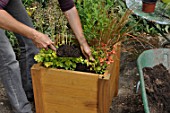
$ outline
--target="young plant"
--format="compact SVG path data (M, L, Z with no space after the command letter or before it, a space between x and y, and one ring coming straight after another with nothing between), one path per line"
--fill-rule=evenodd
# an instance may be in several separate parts
M42 65L48 68L49 67L56 68L60 68L68 70L75 70L76 68L76 63L79 63L84 61L85 60L81 57L76 58L72 57L61 57L57 56L57 53L56 52L51 50L52 49L47 50L44 49L40 50L40 51L37 55L36 54L34 58L37 62L42 63Z
M86 38L90 45L91 46L92 54L95 59L93 62L90 61L81 57L76 58L66 57L60 57L55 54L58 54L54 52L51 50L47 50L49 51L41 50L39 54L35 56L35 61L43 63L44 66L49 67L62 68L66 69L75 70L77 66L77 64L81 64L85 65L89 68L91 72L102 74L104 73L108 65L114 62L113 56L115 58L117 50L115 44L120 41L125 40L127 35L131 29L131 27L127 26L127 24L131 11L127 11L121 16L113 12L116 11L112 8L114 4L109 0L105 1L106 0L78 0L76 4L77 4L78 9L82 22L83 29L85 33ZM60 27L62 28L62 32L58 35L57 36L56 46L58 47L63 44L68 44L68 37L67 33L69 34L66 27Z

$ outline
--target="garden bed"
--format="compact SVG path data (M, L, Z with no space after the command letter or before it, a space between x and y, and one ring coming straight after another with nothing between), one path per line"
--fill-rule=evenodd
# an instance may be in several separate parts
M124 95L116 97L112 100L114 100L112 104L112 108L110 112L111 113L144 113L143 105L142 101L141 97L142 99L141 95L137 94L127 94L129 95Z
M135 106L140 106L138 110L141 108L143 108L141 101L141 97L139 94L139 96L135 94L136 93L136 89L135 84L136 86L137 81L139 81L139 76L137 76L138 71L137 73L136 59L137 55L136 54L136 49L138 50L139 54L143 51L144 48L138 43L136 44L135 42L135 46L134 48L134 43L127 42L129 43L123 43L122 46L123 46L121 52L120 74L119 83L119 91L118 96L113 98L112 105L109 107L111 108L109 113L128 113L122 111L126 111L129 109L130 109L129 111L134 111ZM2 85L1 81L0 83L0 104L1 112L4 113L12 113L10 104L7 97L3 86ZM157 39L153 37L151 39L155 40ZM138 113L145 113L143 112L135 112ZM138 105L135 103L139 103L139 105ZM152 44L154 43L152 42L151 42ZM147 46L146 44L145 47Z

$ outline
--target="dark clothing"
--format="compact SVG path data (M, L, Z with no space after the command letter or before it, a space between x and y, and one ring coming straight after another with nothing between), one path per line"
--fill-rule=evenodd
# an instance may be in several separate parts
M72 8L74 5L74 4L73 0L58 0L60 5L61 9L63 12L68 10ZM1 9L5 8L8 3L10 0L0 0L0 9Z
M16 59L16 57L12 47L6 35L4 30L0 28L0 77L7 93L8 97L13 109L13 113L32 113L31 108L31 106L27 98L31 93L33 97L32 84L30 69L35 62L34 59L35 53L36 55L39 51L30 39L17 34L15 34L15 35L18 40L20 48L20 54L19 63ZM17 20L22 23L28 26L33 28L33 25L30 18L27 13L23 5L21 0L9 0L8 4L6 5L4 9ZM1 0L1 4L2 2L2 0Z
M19 60L16 60L16 57L12 47L6 35L4 30L0 28L0 80L2 80L2 82L7 92L8 97L13 109L13 113L32 113L31 106L27 98L32 97L33 95L32 82L30 70L33 64L35 63L34 59L35 53L36 55L39 51L30 39L15 33L15 35L18 40L20 48L20 56ZM32 24L31 19L28 15L23 4L22 5L22 0L0 0L0 10L4 9L5 10L13 17L20 22L28 26L33 28L33 22ZM62 11L66 11L74 7L74 4L73 0L58 0Z
M73 0L58 0L62 11L64 12L70 9L74 6L74 4Z
M0 9L2 9L8 4L9 0L0 0Z

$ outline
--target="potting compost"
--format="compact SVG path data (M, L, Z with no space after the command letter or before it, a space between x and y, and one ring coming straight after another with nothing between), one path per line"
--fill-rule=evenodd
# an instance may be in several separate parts
M163 64L160 64L153 67L154 68L147 67L143 68L144 76L145 85L148 101L150 112L151 113L170 113L170 81L169 83L170 78L170 74L169 72Z
M80 47L75 45L61 45L57 50L57 56L62 57L78 57L82 56L84 59L85 57L81 51ZM78 71L87 72L89 72L96 73L92 71L91 72L90 67L88 67L85 65L79 63L75 64L77 65L75 70Z

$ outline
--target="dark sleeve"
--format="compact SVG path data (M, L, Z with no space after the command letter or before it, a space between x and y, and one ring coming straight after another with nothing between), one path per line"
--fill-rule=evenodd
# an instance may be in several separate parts
M9 0L0 0L0 9L2 9L8 4Z
M3 6L0 0L0 9L3 9Z
M61 10L64 12L68 10L69 10L74 7L74 1L72 0L58 0L60 5Z

